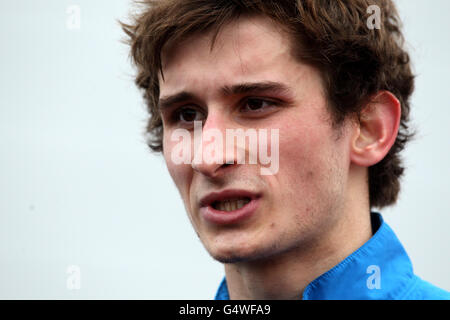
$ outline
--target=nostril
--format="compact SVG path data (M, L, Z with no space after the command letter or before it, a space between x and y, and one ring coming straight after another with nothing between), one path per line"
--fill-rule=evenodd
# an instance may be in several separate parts
M234 160L231 160L227 161L222 165L227 166L235 164L235 161Z
M222 166L222 168L226 168L233 165L235 163L232 162L230 163L224 163Z

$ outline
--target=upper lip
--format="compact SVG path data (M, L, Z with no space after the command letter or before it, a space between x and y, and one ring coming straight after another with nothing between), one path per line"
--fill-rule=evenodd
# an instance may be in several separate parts
M251 191L234 189L228 189L220 192L214 192L210 193L204 197L200 200L200 207L204 207L209 206L216 201L223 201L229 199L244 197L247 197L251 199L254 199L260 196L256 193Z

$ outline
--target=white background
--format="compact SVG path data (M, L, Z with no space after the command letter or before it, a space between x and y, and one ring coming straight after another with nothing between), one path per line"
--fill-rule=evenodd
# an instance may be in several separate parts
M212 299L223 274L223 266L209 257L191 227L176 189L168 174L162 157L150 154L142 136L146 119L145 106L133 82L133 72L128 57L128 48L119 41L125 38L116 20L126 18L131 7L129 1L87 0L17 0L0 2L0 149L0 299L174 299ZM400 201L396 207L382 212L403 243L413 261L416 274L450 291L450 219L449 184L450 90L448 85L450 38L450 2L446 0L420 1L403 0L396 2L405 25L405 32L417 76L416 89L412 102L412 120L420 132L404 154L408 170L404 180ZM67 268L71 265L79 266L81 271L81 289L72 291L67 288ZM81 10L81 29L72 31L66 27L69 5L78 5Z

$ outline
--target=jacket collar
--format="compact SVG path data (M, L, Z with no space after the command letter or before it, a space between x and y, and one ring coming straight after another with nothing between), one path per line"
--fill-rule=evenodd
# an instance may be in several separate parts
M393 231L383 220L379 213L371 212L371 219L373 235L366 243L334 267L311 282L305 289L303 295L303 300L346 299L362 300L367 299L397 299L405 294L414 275L411 262L405 250ZM229 300L229 295L225 277L221 283L215 296L215 300Z

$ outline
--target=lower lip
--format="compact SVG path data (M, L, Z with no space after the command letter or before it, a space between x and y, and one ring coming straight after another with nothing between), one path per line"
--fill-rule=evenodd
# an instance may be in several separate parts
M222 211L214 209L212 206L202 207L200 208L200 212L204 219L214 224L222 225L233 224L241 222L249 218L255 212L259 205L259 199L253 199L241 208L231 211Z

